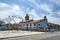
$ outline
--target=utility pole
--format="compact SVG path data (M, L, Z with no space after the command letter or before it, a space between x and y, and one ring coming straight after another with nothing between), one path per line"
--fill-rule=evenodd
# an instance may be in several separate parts
M8 21L9 25L8 30L10 30L10 16L8 16L9 20Z

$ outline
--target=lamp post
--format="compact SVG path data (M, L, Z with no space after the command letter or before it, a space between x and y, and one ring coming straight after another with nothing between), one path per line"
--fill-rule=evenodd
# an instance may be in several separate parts
M8 30L10 30L10 16L8 16L9 20L9 25Z

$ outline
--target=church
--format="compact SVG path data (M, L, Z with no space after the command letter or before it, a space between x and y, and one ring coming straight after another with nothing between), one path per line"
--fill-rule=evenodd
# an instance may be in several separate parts
M30 18L28 14L26 14L25 19L25 21L21 21L19 24L19 29L28 30L42 30L40 29L47 30L48 28L48 24L47 26L48 22L46 16L42 17L44 18L40 20L36 20L32 19L30 21Z

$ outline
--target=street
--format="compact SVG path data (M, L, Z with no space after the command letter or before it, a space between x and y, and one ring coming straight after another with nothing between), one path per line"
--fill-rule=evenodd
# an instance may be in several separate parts
M43 35L39 34L35 34L22 36L16 37L7 38L1 39L0 40L59 40L60 39L60 35L57 34L60 34L60 32L58 33L51 33L41 34Z

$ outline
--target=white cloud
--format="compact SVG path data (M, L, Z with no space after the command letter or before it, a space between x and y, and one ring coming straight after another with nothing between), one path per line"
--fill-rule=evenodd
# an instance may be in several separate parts
M60 10L55 13L59 15L57 16L60 16Z
M20 8L18 5L9 5L5 3L0 3L2 5L0 6L0 19L4 19L4 18L7 18L8 16L12 16L12 15L19 15L19 16L23 15L24 12ZM3 17L1 18L1 17ZM6 8L6 9L5 8ZM5 9L5 10L4 10ZM18 19L19 20L19 19Z
M0 7L9 7L9 5L5 3L0 3Z
M18 1L24 2L27 0L20 0Z
M31 4L27 4L33 7L34 9L33 9L27 13L33 16L31 18L33 17L33 19L36 19L37 20L37 19L40 19L43 18L44 14L41 14L42 16L38 16L39 14L37 14L35 10L37 10L37 9L42 9L42 10L45 10L46 12L51 13L50 15L46 15L47 17L49 22L52 22L57 24L60 24L60 18L52 17L51 15L54 15L54 13L52 12L52 6L51 5L47 5L47 4L40 4L40 5L36 3L35 0L29 0L32 3L32 5ZM0 7L1 10L0 10L0 18L2 17L3 18L3 17L7 17L8 15L19 15L19 16L23 16L23 19L26 13L24 13L24 11L22 11L19 5L16 5L14 4L14 5L10 5L5 3L0 3L1 6ZM57 14L59 14L60 15L60 11L57 12ZM19 19L18 20L16 19L16 22L18 22L19 21ZM27 0L24 0L23 2ZM34 4L34 5L33 4ZM27 10L28 11L28 10Z
M35 10L37 9L41 9L44 10L48 13L49 13L51 14L46 15L48 19L48 21L53 23L60 24L60 18L50 16L55 14L54 13L53 11L52 13L53 9L53 5L42 4L38 4L34 1L36 0L27 0L33 4L35 5L30 5L29 3L29 5L33 7L35 9L33 9L28 13L33 16L35 16L33 18L37 20L37 19L41 19L45 16L45 12L44 14L40 14L43 16L39 16L37 15ZM56 0L51 0L54 1L55 1ZM54 3L56 2L52 2ZM59 12L58 14L60 14ZM32 18L32 17L31 16L31 18Z
M56 24L59 24L60 26L60 18L54 17L50 15L52 15L54 14L49 14L48 16L47 14L46 16L48 20L48 22ZM42 19L45 15L43 13L41 17Z
M49 13L52 13L52 10L50 5L45 4L41 4L40 7L42 9Z
M33 9L27 14L34 16L30 18L32 19L32 18L36 20L36 19L40 19L40 18L36 13L34 9Z
M20 11L20 9L18 5L12 5L11 9L14 11Z
M52 10L53 5L41 4L43 3L39 4L34 0L30 1L32 0L27 0L33 4L35 5L33 6L31 5L35 10L40 9L44 10L49 13L54 13L52 12L53 8Z
M32 7L36 7L39 8L41 6L34 0L27 0L35 6Z
M22 13L23 13L23 12L18 5L9 5L5 3L0 3L1 4L0 9L0 14L4 14L9 15L14 14L18 15ZM5 10L2 8L6 8ZM8 6L9 7L7 7L7 6ZM10 9L7 9L8 8Z
M59 7L60 5L60 0L48 0L51 2L58 5Z
M49 22L53 23L58 24L60 25L60 18L54 17L50 16L52 15L47 15L48 21Z
M60 26L60 18L50 16L54 14L48 14L50 15L46 15L48 20L48 22L55 23L55 24L59 24ZM30 12L27 14L34 16L30 18L32 18L36 20L43 19L45 15L44 14L40 14L43 16L38 16L35 11L36 10L32 9L31 12Z

